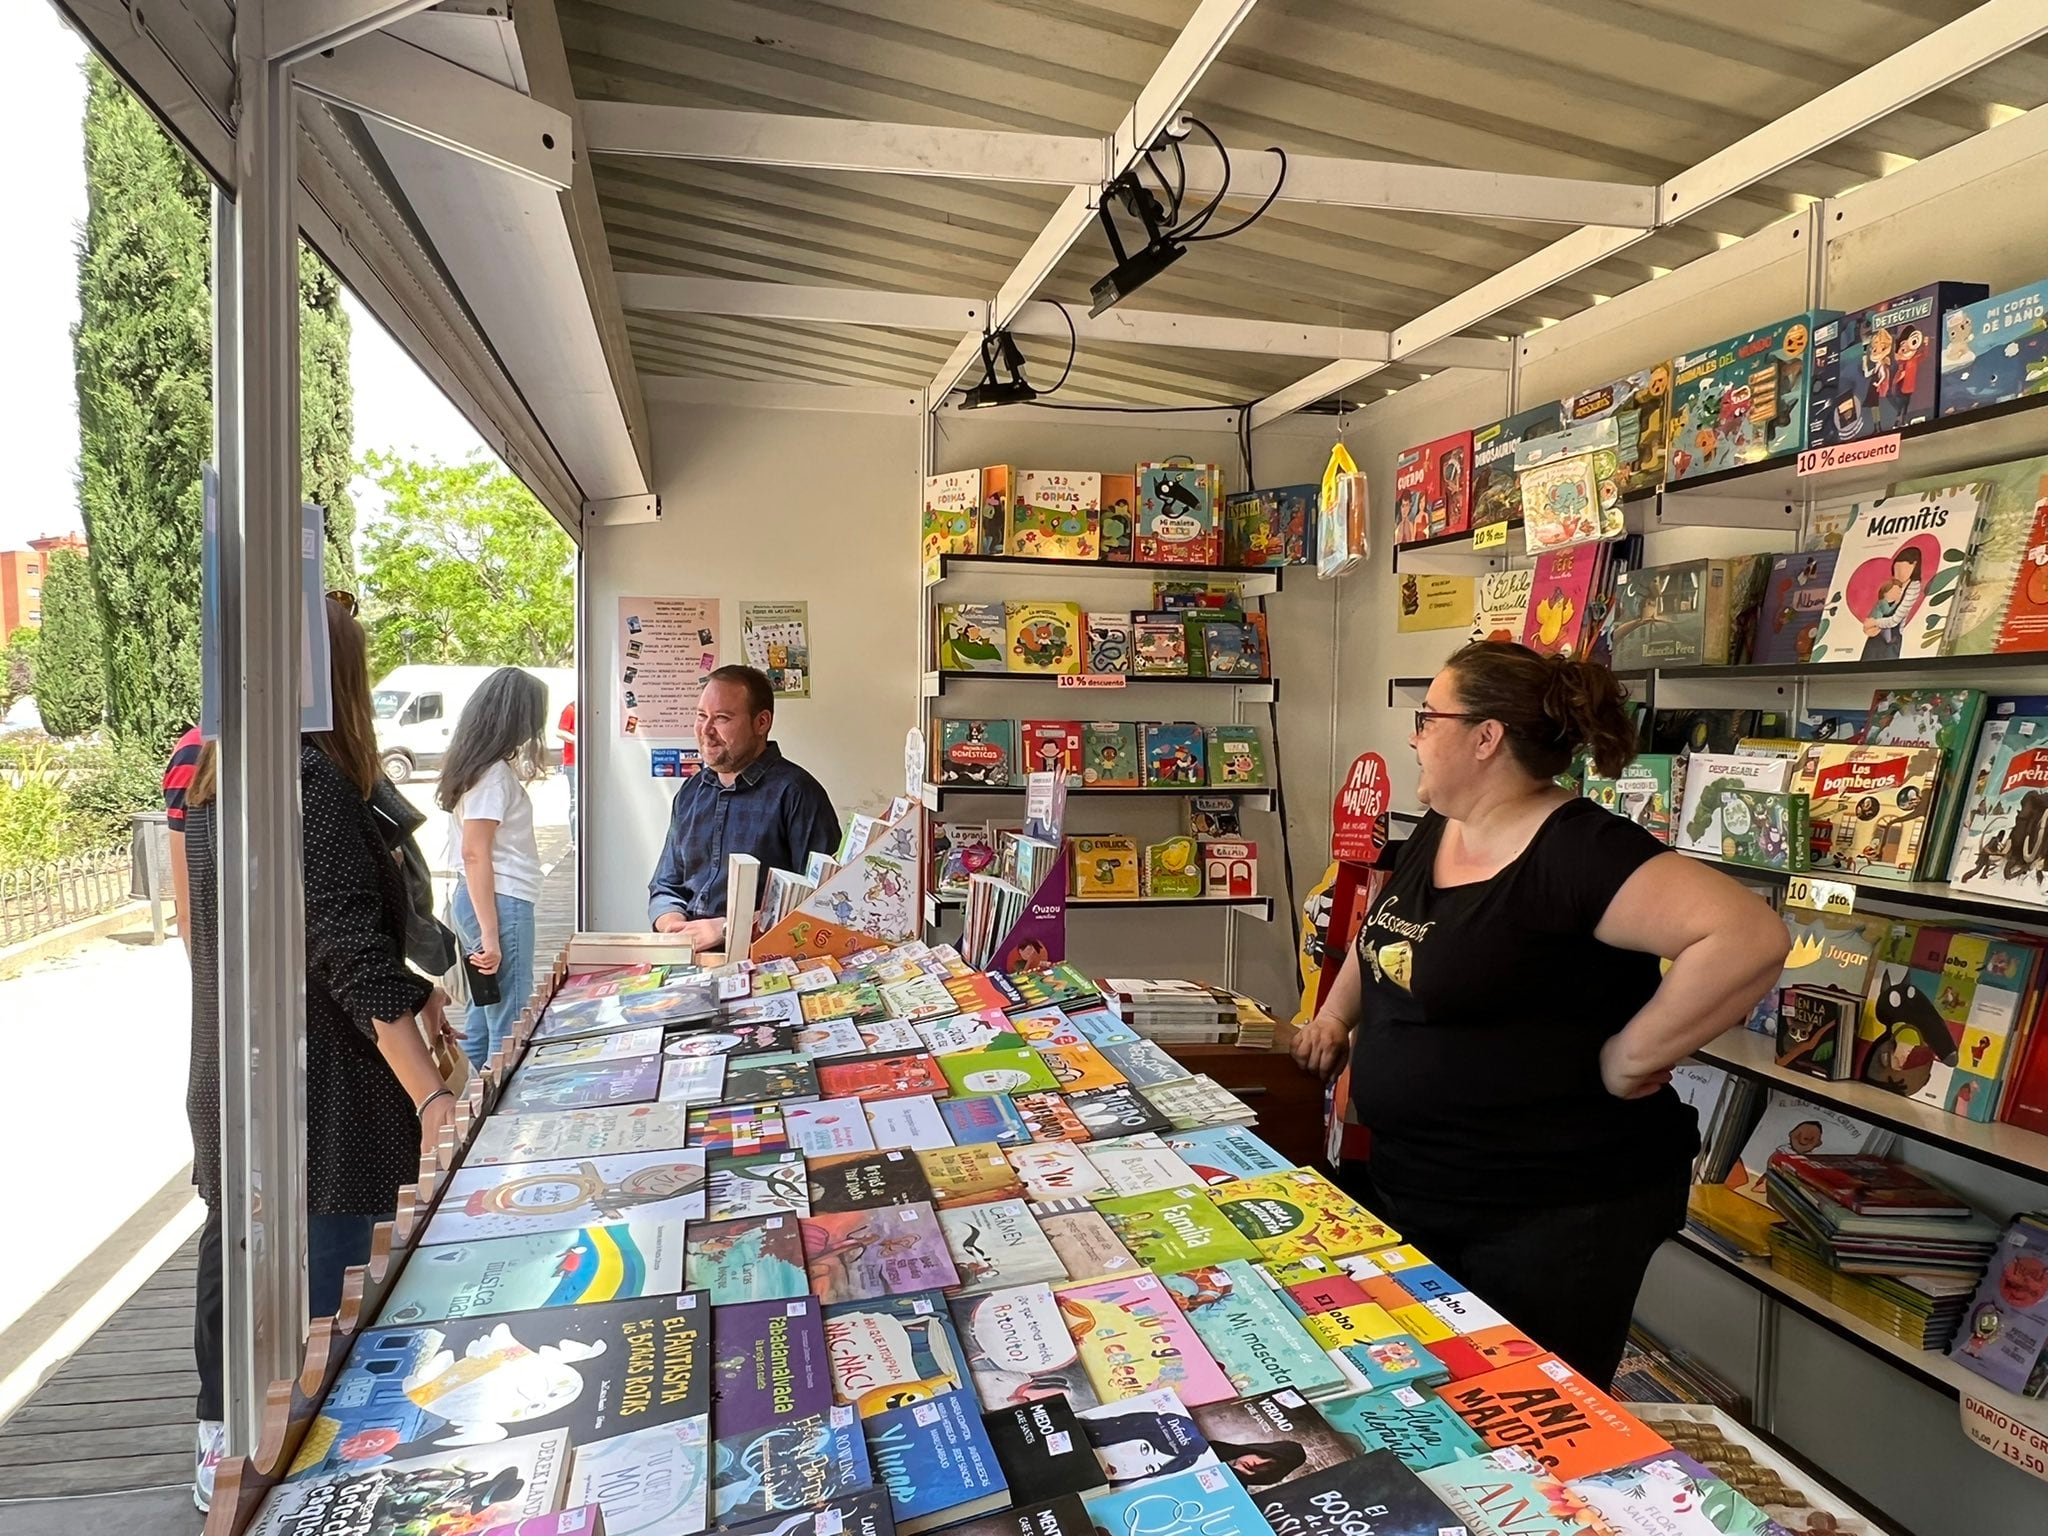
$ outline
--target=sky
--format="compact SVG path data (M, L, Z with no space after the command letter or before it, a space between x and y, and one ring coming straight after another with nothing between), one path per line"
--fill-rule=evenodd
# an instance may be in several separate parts
M8 62L10 117L36 126L32 151L17 155L7 194L22 216L0 248L0 441L10 470L10 494L0 498L0 549L19 548L35 536L82 530L76 497L77 421L70 338L77 316L75 241L85 213L82 125L85 47L44 0L7 0L0 4L0 57ZM356 454L375 447L453 461L485 448L478 434L351 294L347 301L351 320ZM374 492L357 485L358 511L373 511Z

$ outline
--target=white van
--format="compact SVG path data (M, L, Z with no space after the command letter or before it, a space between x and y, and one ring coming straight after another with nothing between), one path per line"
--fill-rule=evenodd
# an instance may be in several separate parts
M404 783L418 771L439 769L461 712L482 682L496 669L491 667L424 664L407 664L397 667L373 688L372 701L377 744L383 770L396 783ZM545 739L552 752L560 745L554 729L564 706L574 697L574 670L530 668L547 686L549 701Z

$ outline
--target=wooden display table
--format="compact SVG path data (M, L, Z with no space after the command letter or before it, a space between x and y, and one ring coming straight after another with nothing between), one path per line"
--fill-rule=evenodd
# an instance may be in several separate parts
M1322 1080L1301 1068L1284 1049L1258 1050L1229 1045L1206 1044L1162 1047L1176 1060L1196 1072L1207 1074L1223 1087L1246 1101L1259 1117L1254 1133L1295 1164L1320 1168L1324 1166L1325 1123Z

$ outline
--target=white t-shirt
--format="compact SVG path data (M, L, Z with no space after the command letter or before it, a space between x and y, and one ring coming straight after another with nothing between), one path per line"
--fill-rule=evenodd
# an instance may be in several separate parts
M446 857L449 868L459 872L463 869L462 848L463 824L469 819L497 821L498 825L492 844L492 864L498 893L535 902L539 899L542 877L529 795L506 761L492 764L461 798L450 818Z

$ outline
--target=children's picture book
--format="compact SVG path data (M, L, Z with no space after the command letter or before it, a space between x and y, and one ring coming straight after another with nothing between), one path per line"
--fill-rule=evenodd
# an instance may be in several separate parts
M1265 676L1266 664L1263 643L1256 627L1248 623L1212 623L1201 626L1203 675L1210 678L1234 678L1255 679Z
M1031 1203L1030 1213L1059 1258L1069 1280L1079 1283L1130 1272L1141 1267L1089 1199L1076 1196Z
M963 1355L941 1291L929 1291L827 1306L824 1328L836 1399L866 1417L945 1393L965 1390L968 1380Z
M493 1114L482 1121L463 1161L468 1167L669 1150L687 1145L687 1114L684 1106L658 1103L629 1105L530 1115Z
M1615 427L1615 483L1622 496L1655 489L1664 480L1672 372L1670 363L1661 362L1559 402L1563 428L1574 428L1612 420Z
M1940 754L1940 776L1916 871L1918 879L1940 879L1951 861L1957 828L1968 795L1970 758L1985 718L1987 699L1981 690L1965 688L1940 689L1879 689L1873 696L1861 740L1865 745L1936 749Z
M528 1053L524 1062L524 1069L548 1068L660 1054L663 1031L657 1026L624 1030L613 1034L536 1045ZM492 1112L504 1113L502 1106Z
M2048 525L2044 525L2042 506L2048 499L2048 457L2036 456L1972 469L1969 479L1986 490L1961 591L1948 622L1947 655L1985 655L1997 651L2038 649L2048 644L2048 582L2041 574L2048 557ZM1903 481L1893 487L1894 495L1946 490L1952 477L1943 476Z
M1757 795L1783 796L1790 785L1792 763L1784 758L1728 753L1693 752L1686 762L1676 833L1676 847L1727 858L1750 853L1756 862L1768 863L1774 858L1803 868L1808 844L1795 836L1789 819L1794 808L1786 807L1777 825L1769 814L1759 817ZM1805 811L1799 811L1795 819L1805 821Z
M1813 336L1812 381L1807 447L1818 447L1884 435L1934 419L1937 412L1939 369L1935 353L1945 312L1986 298L1988 290L1983 284L1938 282L1815 325Z
M1975 536L1979 514L1989 493L1983 484L1958 484L1937 492L1883 497L1855 506L1840 548L1811 656L1813 662L1878 662L1939 656L1945 650L1948 623Z
M1592 1506L1527 1452L1513 1447L1439 1464L1416 1474L1472 1531L1525 1533L1529 1536L1615 1536L1614 1530Z
M772 1214L709 1222L691 1222L686 1229L686 1279L690 1289L708 1292L712 1306L804 1296L809 1289L798 1217L790 1214Z
M1071 602L1013 601L1004 603L1007 641L1006 651L1007 671L1046 674L1072 674L1081 671L1082 621L1080 604Z
M1222 788L1249 788L1262 786L1268 783L1265 754L1258 728L1254 725L1225 723L1204 727L1204 734L1209 785Z
M1432 1388L1404 1385L1351 1397L1333 1399L1318 1405L1327 1420L1366 1450L1390 1450L1412 1471L1419 1472L1487 1452L1489 1444L1460 1418Z
M503 1525L550 1513L559 1507L567 1489L570 1457L568 1435L558 1430L476 1445L440 1450L357 1472L279 1484L266 1495L246 1529L261 1536L343 1536L357 1532L419 1532L434 1536Z
M484 1239L420 1249L406 1265L388 1295L377 1323L385 1326L582 1305L674 1293L684 1286L684 1254L679 1225L646 1219L546 1233Z
M1789 788L1807 799L1812 870L1843 870L1860 876L1905 882L1914 879L1930 837L1931 814L1938 802L1942 756L1939 748L1815 743L1806 746L1795 764Z
M1483 573L1476 578L1474 615L1469 639L1519 643L1526 626L1534 573L1530 567L1519 567L1507 571Z
M2048 815L2048 723L2048 697L2000 698L1991 701L1969 777L1955 849L1948 870L1948 881L1962 888L2032 905L2048 905L2048 849L2042 837L2042 822Z
M1082 1421L1063 1395L1036 1399L984 1414L984 1424L1013 1500L1019 1503L1036 1503L1064 1496L1093 1496L1109 1485Z
M1240 1179L1285 1172L1294 1165L1244 1126L1224 1125L1160 1132L1163 1143L1207 1186L1215 1187Z
M1132 614L1127 610L1117 611L1092 611L1084 613L1084 630L1083 673L1098 676L1127 675L1132 669Z
M1035 1050L1022 1046L1014 1048L992 1048L951 1054L937 1059L945 1084L957 1095L1030 1093L1056 1090L1060 1085Z
M1107 562L1130 564L1134 558L1138 500L1135 474L1106 473L1101 476L1101 558Z
M1001 672L1007 669L1005 660L1006 628L1002 603L957 603L938 606L938 665L943 672Z
M1176 1472L1124 1489L1111 1491L1085 1502L1096 1531L1111 1536L1161 1536L1168 1532L1200 1531L1205 1536L1271 1536L1272 1530L1238 1479L1222 1465L1203 1465Z
M1094 1132L1086 1150L1091 1163L1119 1195L1134 1195L1198 1185L1192 1170L1176 1157L1156 1132L1145 1131L1106 1137ZM1081 1095L1069 1096L1070 1104ZM1135 1090L1124 1090L1136 1097ZM1100 1090L1106 1094L1118 1090Z
M1129 1488L1197 1466L1214 1467L1220 1464L1189 1410L1171 1390L1160 1389L1081 1410L1075 1415L1099 1465L1099 1481L1112 1489Z
M842 1500L874 1484L870 1462L854 1409L832 1404L822 1411L802 1415L759 1432L720 1434L713 1447L712 1504L715 1524L727 1530L777 1514L808 1510L826 1502Z
M1759 663L1807 663L1811 659L1840 551L1830 549L1773 556L1757 621L1754 660Z
M1009 785L1015 761L1015 722L1008 720L947 719L937 722L939 730L934 763L936 782L941 785L1000 787Z
M725 1536L892 1536L893 1529L886 1490L869 1486L809 1507L747 1523L722 1526ZM864 1443L859 1447L865 1460Z
M1206 784L1204 734L1201 725L1179 722L1145 722L1139 727L1144 786L1148 788L1201 787Z
M1259 1255L1252 1243L1220 1213L1206 1192L1198 1186L1186 1185L1157 1191L1096 1197L1092 1202L1125 1249L1147 1269L1167 1274L1235 1260L1256 1260Z
M1193 1074L1154 1041L1141 1038L1130 1042L1104 1045L1103 1049L1132 1086L1145 1090L1164 1083L1187 1079Z
M1945 417L2048 391L2048 291L2048 284L2034 283L1952 309L1943 316L1942 349L1940 353L1939 412Z
M1069 1105L1087 1128L1092 1140L1091 1161L1099 1154L1105 1161L1097 1169L1112 1180L1152 1180L1147 1188L1187 1182L1190 1171L1162 1145L1131 1148L1104 1145L1110 1140L1171 1130L1173 1124L1137 1089L1119 1080L1119 1084L1068 1092ZM1121 1193L1141 1192L1135 1188L1120 1188Z
M1672 359L1671 422L1667 477L1677 482L1753 462L1796 454L1806 445L1811 345L1815 326L1837 317L1832 312L1816 310Z
M684 1113L687 1127L689 1107L716 1105L723 1097L728 1056L722 1054L708 1055L689 1055L677 1053L662 1055L658 1099L661 1106L674 1108ZM487 1118L486 1127L493 1122Z
M1064 1284L1069 1277L1065 1268L1030 1213L1026 1203L1018 1198L946 1208L938 1211L938 1222L958 1273L961 1295L1045 1282Z
M1061 720L1024 720L1019 722L1021 746L1020 762L1025 773L1053 773L1061 776L1070 788L1082 785L1082 738L1080 722Z
M799 1051L734 1054L725 1058L725 1074L722 1102L729 1105L757 1105L784 1099L814 1097L819 1091L811 1059ZM806 1003L831 994L817 993L805 998Z
M1035 1200L1052 1201L1076 1198L1085 1200L1097 1195L1115 1193L1078 1146L1071 1141L1055 1140L1030 1143L1009 1148L1005 1155L1028 1194Z
M1261 1258L1284 1260L1317 1253L1335 1255L1365 1253L1400 1241L1400 1235L1312 1169L1296 1168L1284 1173L1266 1175L1215 1188L1212 1195L1220 1212L1255 1245Z
M1445 1385L1441 1390L1444 1401L1494 1449L1513 1447L1524 1450L1565 1482L1671 1451L1670 1444L1553 1354Z
M1174 1390L1188 1407L1224 1400L1237 1395L1164 1284L1154 1273L1140 1273L1061 1288L1056 1294L1069 1331L1100 1401L1118 1401L1162 1388Z
M1057 1140L1084 1142L1092 1140L1092 1134L1066 1101L1065 1096L1054 1092L1017 1094L1012 1100L1031 1133L1031 1139L1036 1141Z
M1522 441L1557 433L1565 422L1557 403L1545 402L1473 431L1471 498L1471 526L1476 529L1501 523L1516 524L1522 521L1522 508L1515 468L1515 450Z
M1224 564L1232 567L1259 568L1309 563L1310 536L1321 491L1317 484L1301 484L1229 495L1225 502Z
M1107 1057L1085 1040L1064 1040L1039 1043L1035 1048L1060 1089L1071 1094L1104 1093L1123 1087L1125 1080ZM1132 1132L1162 1128L1151 1123L1152 1115L1140 1115L1141 1123L1133 1123L1127 1129ZM1095 1134L1102 1135L1086 1111L1076 1106ZM1128 1106L1134 1112L1144 1107L1140 1101ZM1123 1130L1110 1130L1108 1134L1125 1134Z
M1139 787L1141 779L1137 726L1132 721L1084 722L1082 729L1082 781L1084 786L1102 789Z
M1313 1397L1343 1389L1347 1378L1305 1328L1261 1270L1249 1261L1231 1260L1160 1276L1240 1396L1263 1393L1290 1386Z
M820 1301L815 1297L722 1305L712 1309L713 1385L720 1439L760 1432L827 1409L832 1405L831 1375Z
M1851 1115L1774 1090L1769 1095L1763 1115L1745 1143L1724 1181L1726 1185L1760 1204L1768 1204L1765 1193L1766 1170L1771 1153L1782 1150L1809 1156L1819 1154L1882 1154L1890 1148L1892 1137Z
M1070 862L1070 895L1079 900L1133 899L1139 895L1141 886L1139 846L1135 838L1121 835L1106 836L1076 836L1069 840Z
M1595 549L1577 546L1541 553L1534 568L1522 629L1516 639L1540 654L1584 654L1586 617L1597 595L1595 581L1600 557Z
M930 1202L932 1191L912 1150L897 1149L808 1159L808 1198L812 1213L866 1210L888 1205Z
M866 1053L867 1045L852 1018L834 1018L804 1025L796 1031L794 1040L795 1050L813 1060Z
M1026 1192L1003 1150L992 1144L982 1143L930 1149L915 1153L934 1192L934 1203L940 1208L1019 1198Z
M1682 797L1687 759L1674 754L1645 754L1628 763L1615 778L1606 778L1588 770L1582 781L1581 793L1606 809L1637 823L1668 847L1675 842L1678 806Z
M752 1216L793 1213L799 1215L808 1214L808 1191L805 1160L801 1153L785 1151L714 1157L710 1163L708 1209L704 1214L711 1220L729 1220Z
M1554 552L1591 541L1619 537L1624 527L1616 486L1610 471L1614 463L1614 424L1589 422L1516 447L1516 470L1523 511L1523 549L1529 555ZM1540 577L1536 589L1539 601L1542 590Z
M1388 1451L1367 1451L1363 1455L1294 1481L1252 1490L1251 1496L1262 1517L1277 1532L1285 1530L1292 1536L1347 1536L1366 1528L1378 1536L1437 1536L1460 1527L1455 1515L1396 1455Z
M933 1094L926 1093L865 1102L871 1133L878 1149L920 1150L951 1145L952 1139Z
M948 1254L945 1237L931 1204L918 1202L846 1212L813 1213L801 1219L802 1240L812 1292L828 1303L851 1302L954 1286L960 1279Z
M896 1536L915 1536L920 1531L1004 1507L1009 1501L1004 1479L981 1419L963 1393L953 1392L885 1411L861 1421L876 1481L888 1489Z
M529 1065L521 1068L507 1085L501 1106L505 1112L517 1114L650 1102L656 1098L660 1083L661 1056L651 1054L540 1067Z
M1029 1128L1007 1093L939 1099L938 1106L954 1143L958 1147L1010 1147L1027 1143L1030 1138Z
M779 1104L748 1104L693 1107L688 1121L692 1146L709 1154L746 1154L788 1150L789 1143Z
M1137 518L1134 544L1136 563L1189 566L1217 566L1223 563L1221 520L1223 498L1222 475L1218 466L1169 461L1136 466Z
M1786 1529L1706 1466L1677 1451L1575 1479L1569 1489L1612 1525L1619 1536L1677 1536L1688 1531L1708 1536L1778 1536Z
M1050 1286L1042 1283L999 1289L983 1295L951 1297L949 1305L977 1397L985 1410L996 1411L1042 1398L1063 1397L1076 1410L1094 1405L1100 1399L1079 1362L1076 1342L1069 1332L1066 1315Z
M1089 561L1100 559L1102 475L1094 471L1024 470L1018 474L1005 553L1013 557Z
M835 1060L818 1065L819 1091L832 1098L860 1098L872 1113L877 1101L947 1092L949 1083L934 1058L922 1050Z
M922 540L925 582L937 579L941 554L1001 554L1007 529L1007 507L1014 471L1005 466L961 470L926 478L924 490Z
M660 1220L701 1219L706 1215L705 1152L696 1148L493 1167L459 1168L421 1237L422 1247L525 1234L561 1233L592 1224L632 1217Z
M1411 544L1432 538L1463 533L1471 527L1471 476L1474 433L1466 431L1404 450L1397 456L1395 470L1395 536L1397 544Z

